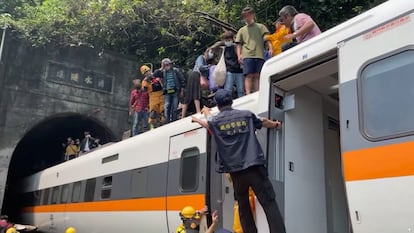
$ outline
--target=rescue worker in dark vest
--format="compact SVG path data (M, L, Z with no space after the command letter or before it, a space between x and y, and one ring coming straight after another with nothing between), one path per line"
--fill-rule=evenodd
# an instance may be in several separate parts
M251 186L265 212L269 226L270 233L286 233L283 220L275 199L275 193L268 177L264 153L255 134L256 129L261 129L262 127L275 129L281 126L281 122L258 117L250 111L244 110L237 110L232 108L232 96L230 92L220 88L215 95L215 99L220 112L215 116L211 116L210 109L204 107L203 112L207 121L193 116L193 121L208 129L215 141L217 146L217 152L216 157L218 173L229 173L233 181L235 199L239 202L239 214L243 232L250 233L257 233L257 230L249 202L249 188Z
M201 217L206 214L206 210L204 211L197 211L191 206L185 206L179 214L182 221L182 224L176 229L176 233L199 233L200 229L200 225ZM217 211L214 211L212 215L212 223L208 229L207 229L206 233L213 233L218 221L218 218Z

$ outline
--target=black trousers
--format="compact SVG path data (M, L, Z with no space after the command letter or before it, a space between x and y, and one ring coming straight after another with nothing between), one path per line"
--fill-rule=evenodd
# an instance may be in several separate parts
M270 233L286 233L284 222L276 202L273 187L268 177L267 169L263 166L254 166L239 172L230 173L233 182L235 198L238 202L239 208L239 214L242 228L244 233L257 233L257 230L251 210L249 202L249 195L248 190L251 186L259 202L264 209L267 219L269 225Z

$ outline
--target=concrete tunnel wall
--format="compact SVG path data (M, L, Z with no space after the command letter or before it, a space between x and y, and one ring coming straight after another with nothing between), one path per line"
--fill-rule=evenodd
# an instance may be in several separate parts
M8 185L13 185L13 180L17 177L31 173L50 165L58 163L62 156L61 143L65 141L67 137L82 138L83 131L90 130L93 135L105 142L120 140L123 132L129 128L128 117L128 104L132 78L137 75L136 68L139 64L130 58L81 46L58 48L35 48L22 41L16 39L8 33L4 49L2 61L0 65L0 204L2 206L7 174L11 179ZM2 213L6 213L7 206L3 205Z

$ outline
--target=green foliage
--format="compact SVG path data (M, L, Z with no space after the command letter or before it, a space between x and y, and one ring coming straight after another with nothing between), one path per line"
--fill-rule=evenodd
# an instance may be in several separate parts
M300 11L310 14L324 31L325 30L384 1L384 0L310 0L304 1L296 0L189 0L46 0L2 0L0 4L0 27L5 24L36 46L51 44L61 46L87 44L98 49L108 49L124 54L136 56L140 61L158 64L163 57L168 56L182 66L191 67L196 56L202 53L209 46L217 40L222 32L221 28L198 16L195 12L202 11L238 27L243 25L240 15L241 9L247 5L253 6L257 13L257 21L270 25L278 16L279 9L287 4L294 5Z

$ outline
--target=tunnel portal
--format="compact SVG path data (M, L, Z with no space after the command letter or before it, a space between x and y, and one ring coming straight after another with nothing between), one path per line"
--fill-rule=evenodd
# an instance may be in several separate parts
M17 208L19 201L15 192L19 189L18 183L22 178L44 169L60 163L64 161L64 153L65 149L63 145L68 137L83 140L84 131L89 131L93 137L100 139L101 144L105 144L110 142L114 142L116 138L112 131L100 121L92 117L86 116L76 113L66 113L64 114L58 114L47 118L37 124L24 135L17 145L11 157L8 173L2 212L12 216L17 214Z

